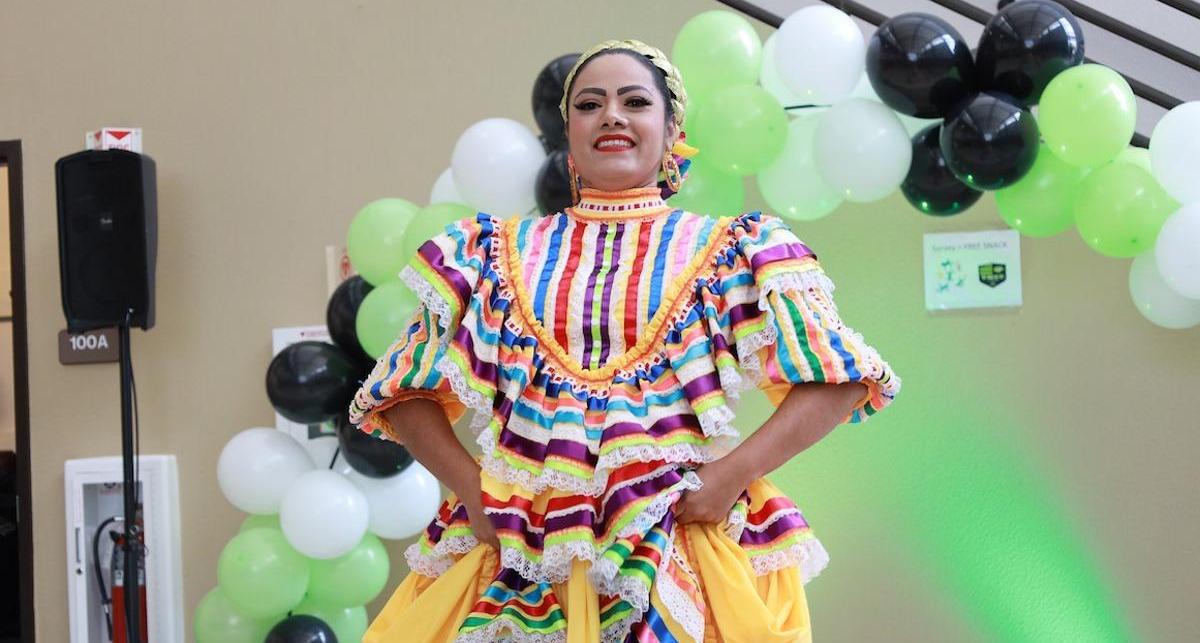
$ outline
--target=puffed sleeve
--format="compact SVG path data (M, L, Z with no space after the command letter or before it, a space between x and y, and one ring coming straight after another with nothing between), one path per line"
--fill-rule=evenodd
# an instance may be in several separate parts
M780 218L754 213L737 218L729 229L734 238L732 255L719 272L728 329L742 368L777 404L794 384L862 382L868 390L842 422L862 422L891 403L900 390L901 381L875 349L842 320L832 296L834 287L814 254Z
M449 224L443 232L422 244L417 254L401 274L401 279L419 294L421 303L395 341L379 360L354 397L349 410L349 420L367 433L397 441L398 436L382 413L398 402L414 398L432 399L440 404L451 422L457 421L465 411L465 406L455 393L441 365L454 348L452 340L463 319L464 312L487 264L494 221L489 215L481 214Z

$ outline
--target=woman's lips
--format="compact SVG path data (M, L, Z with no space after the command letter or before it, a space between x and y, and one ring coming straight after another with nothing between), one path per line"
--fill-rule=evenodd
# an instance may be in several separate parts
M609 135L598 138L594 144L594 149L603 152L623 152L632 149L636 145L630 137L615 135Z

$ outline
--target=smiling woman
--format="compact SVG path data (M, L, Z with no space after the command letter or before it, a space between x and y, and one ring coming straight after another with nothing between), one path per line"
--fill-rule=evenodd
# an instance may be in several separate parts
M363 641L567 642L668 641L811 641L811 628L804 586L829 560L798 507L763 477L843 422L861 422L889 404L901 386L885 360L841 320L816 255L777 218L754 213L719 219L672 208L662 200L681 186L692 150L680 142L687 99L679 73L660 51L637 41L608 41L583 54L565 82L563 102L575 203L564 211L533 219L500 220L485 213L457 222L423 245L402 277L420 296L423 304L356 395L350 419L363 430L400 442L455 493L406 556L412 571L373 623ZM752 436L740 442L733 411L740 391L763 387L778 409ZM474 460L452 434L451 423L470 409L482 457Z

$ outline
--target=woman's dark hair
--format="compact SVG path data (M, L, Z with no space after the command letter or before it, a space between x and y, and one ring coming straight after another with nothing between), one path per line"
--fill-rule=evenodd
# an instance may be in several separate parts
M674 110L670 92L667 86L665 73L642 54L628 49L613 48L600 51L590 57L580 65L571 81L571 85L566 89L568 100L580 73L591 61L602 56L620 54L626 55L636 60L650 71L665 108L665 118L668 125L674 118Z

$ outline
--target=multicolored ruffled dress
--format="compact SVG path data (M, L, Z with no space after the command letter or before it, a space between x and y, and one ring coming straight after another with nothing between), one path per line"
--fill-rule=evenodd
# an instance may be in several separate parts
M437 400L453 422L470 408L481 456L483 503L502 543L499 551L475 541L463 505L451 496L406 557L412 571L368 629L364 642L516 642L809 641L811 631L804 586L829 560L798 507L767 480L753 482L721 525L678 524L672 507L681 494L700 485L693 468L722 456L738 443L734 412L739 392L758 385L777 403L794 383L863 381L869 391L844 421L861 422L892 402L901 381L859 334L842 324L831 296L833 288L814 255L780 219L755 213L720 220L670 208L654 187L612 193L584 189L579 205L548 217L501 220L485 214L459 221L423 245L401 277L420 295L422 306L358 392L350 416L363 431L396 439L381 411L400 400L421 397Z

